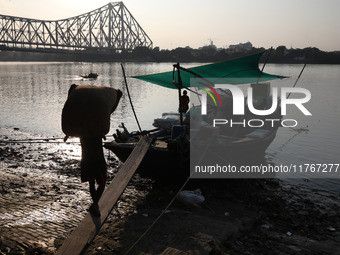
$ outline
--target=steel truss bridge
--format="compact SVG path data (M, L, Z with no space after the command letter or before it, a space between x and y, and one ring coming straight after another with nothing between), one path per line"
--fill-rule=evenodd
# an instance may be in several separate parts
M152 41L122 2L113 2L102 7L84 14L70 18L52 21L24 18L4 15L0 15L0 50L11 50L53 52L67 52L96 53L108 53L133 50L137 47L143 47L152 48Z

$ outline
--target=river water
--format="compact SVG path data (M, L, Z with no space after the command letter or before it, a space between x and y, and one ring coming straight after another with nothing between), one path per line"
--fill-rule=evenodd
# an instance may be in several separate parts
M111 135L122 121L130 131L138 129L127 96L121 69L120 63L81 63L21 62L0 62L0 127L11 128L18 128L22 131L48 137L64 137L61 128L61 113L70 84L90 84L108 86L121 89L124 95L117 109L111 117ZM339 130L340 118L340 65L308 65L296 86L308 89L313 97L305 106L311 112L313 116L304 116L300 110L295 107L288 108L286 119L294 119L298 121L298 128L304 128L309 131L298 132L288 128L280 128L274 141L267 151L267 158L276 165L327 164L340 164L340 146ZM163 112L176 111L178 107L178 95L176 90L172 90L137 80L128 76L147 74L172 70L172 63L126 63L125 68L131 95L142 129L151 129L154 118L160 117ZM325 174L321 178L317 178L312 174L298 173L287 181L307 185L313 188L324 189L340 192L340 169L338 169L339 174L333 176ZM266 72L291 77L287 79L272 81L270 85L278 87L292 87L303 65L267 64L265 68ZM92 72L98 73L99 77L95 80L82 79L80 75L84 75ZM186 64L186 68L196 64Z

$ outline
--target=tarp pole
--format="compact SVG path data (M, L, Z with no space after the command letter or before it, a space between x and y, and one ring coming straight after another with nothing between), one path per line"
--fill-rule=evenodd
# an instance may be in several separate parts
M136 120L138 127L140 131L141 133L142 131L141 127L140 125L135 111L134 108L131 98L129 91L129 90L126 77L125 72L125 70L123 64L121 63L122 70L125 83L127 91L127 92L129 99L132 109L132 110L134 114L134 116Z
M264 70L265 65L266 65L270 55L272 51L273 47L271 47L266 59L266 61L265 61L261 70L260 74L256 83L258 83L261 77Z
M181 92L182 86L182 82L180 74L180 65L181 64L177 63L178 77L178 87L179 97L179 101L180 117L180 124L182 127L183 123L182 108Z
M293 86L293 89L295 87L303 72L307 64L308 63L305 63L298 77ZM290 92L287 97L287 99L290 97L291 93L292 92Z
M178 63L174 65L173 76L173 83L177 86L178 90L179 102L179 107L180 121L180 125L183 125L182 107L181 93L182 83L182 82L180 74L180 64ZM176 68L178 72L177 75L177 79L178 79L177 83L176 83L174 75L175 70Z

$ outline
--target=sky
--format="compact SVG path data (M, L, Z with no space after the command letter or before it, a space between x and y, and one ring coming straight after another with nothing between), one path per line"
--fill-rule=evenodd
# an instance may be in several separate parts
M227 47L234 44L251 42L254 47L275 48L283 45L289 48L296 48L315 47L325 51L340 51L340 4L340 0L209 0L173 0L169 1L159 0L123 0L125 5L153 42L154 47L158 46L162 49L171 49L189 46L193 48L209 45L211 41L218 47ZM109 0L0 0L0 14L47 20L56 20L76 16L108 4Z

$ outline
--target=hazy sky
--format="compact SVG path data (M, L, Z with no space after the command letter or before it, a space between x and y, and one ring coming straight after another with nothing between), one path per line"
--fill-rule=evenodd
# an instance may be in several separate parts
M243 43L249 41L256 47L276 47L282 45L295 48L316 47L322 50L329 51L340 50L340 0L334 0L209 0L173 0L169 1L157 0L123 0L125 5L150 37L155 45L163 49L170 49L188 46L195 48L209 44L211 39L217 47L226 47L232 44ZM40 19L53 20L71 17L93 10L107 4L109 0L0 0L0 14Z

